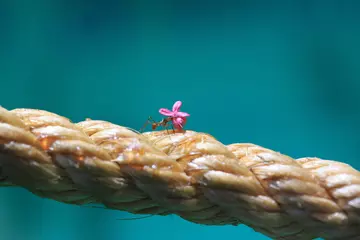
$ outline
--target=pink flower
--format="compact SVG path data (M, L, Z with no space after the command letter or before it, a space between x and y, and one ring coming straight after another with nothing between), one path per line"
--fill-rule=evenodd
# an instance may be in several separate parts
M177 100L173 106L172 111L168 110L170 109L161 108L159 111L159 113L165 116L173 118L172 119L173 124L176 129L181 130L185 124L187 119L186 118L191 115L185 112L181 112L179 111L182 104L182 102Z

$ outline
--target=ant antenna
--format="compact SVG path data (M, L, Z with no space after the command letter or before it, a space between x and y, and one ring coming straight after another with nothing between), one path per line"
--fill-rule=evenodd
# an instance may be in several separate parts
M141 133L144 131L148 124L153 123L151 124L156 124L156 123L152 118L150 115L147 120L143 126L140 130Z

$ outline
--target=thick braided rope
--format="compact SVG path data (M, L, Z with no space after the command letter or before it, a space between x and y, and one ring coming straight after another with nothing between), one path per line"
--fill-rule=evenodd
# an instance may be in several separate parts
M17 109L9 111L0 107L0 186L20 186L39 196L70 204L100 203L109 208L140 214L151 214L162 215L175 214L191 222L210 225L246 224L261 233L274 239L312 239L318 237L326 239L360 239L360 173L348 165L343 163L315 158L304 158L296 160L274 151L252 144L233 144L225 146L210 135L191 131L182 132L162 131L139 134L127 128L103 121L88 120L75 124L66 118L46 111L27 109Z

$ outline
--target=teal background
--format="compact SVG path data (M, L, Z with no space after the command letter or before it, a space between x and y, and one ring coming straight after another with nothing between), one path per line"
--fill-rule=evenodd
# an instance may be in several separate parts
M250 142L285 153L293 157L315 156L343 161L359 169L360 126L360 54L359 1L235 1L150 1L125 1L35 0L31 1L0 0L0 104L6 108L39 108L63 115L74 121L80 121L87 117L105 120L137 129L141 128L149 115L160 120L158 109L162 107L170 108L176 100L183 100L182 110L191 114L186 128L210 133L224 143ZM149 218L141 220L121 221L116 219L134 216L127 213L73 206L39 198L22 189L2 188L0 192L0 239L11 240L100 239L104 240L173 239L269 239L245 226L207 227L189 223L175 216Z

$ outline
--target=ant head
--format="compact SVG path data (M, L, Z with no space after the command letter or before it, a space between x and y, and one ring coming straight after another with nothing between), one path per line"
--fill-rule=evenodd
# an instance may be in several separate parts
M156 123L152 123L152 130L155 130L157 128L157 124Z

